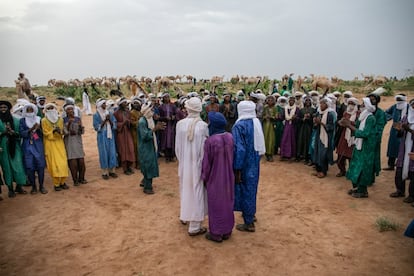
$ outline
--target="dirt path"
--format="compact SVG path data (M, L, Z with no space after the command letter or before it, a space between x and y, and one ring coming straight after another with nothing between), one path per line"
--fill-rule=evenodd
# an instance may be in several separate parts
M233 232L231 239L221 244L209 242L203 237L189 237L185 226L181 225L178 218L179 206L177 163L166 163L160 158L160 177L154 181L155 195L146 196L138 186L142 175L138 171L132 176L123 175L119 169L119 179L106 181L100 177L95 134L92 130L91 116L85 116L86 133L84 140L86 155L88 184L75 188L69 179L70 190L54 193L50 179L46 178L46 185L50 192L46 195L23 195L11 200L3 193L4 200L0 203L0 275L338 275L411 275L414 269L414 240L403 237L403 230L414 217L414 208L398 199L392 199L387 195L394 190L394 172L383 172L371 189L369 199L355 199L345 194L351 183L344 178L336 178L337 167L330 167L327 179L318 179L312 176L312 169L300 163L272 162L262 162L258 200L256 233ZM374 225L379 216L386 216L401 224L402 228L394 232L378 232ZM382 164L386 165L385 152L390 123L384 132ZM236 213L236 223L241 223L240 213Z

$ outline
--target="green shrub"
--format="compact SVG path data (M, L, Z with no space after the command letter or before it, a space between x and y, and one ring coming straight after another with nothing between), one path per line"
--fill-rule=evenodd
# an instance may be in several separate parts
M378 217L375 224L379 232L390 231L396 231L400 226L399 224L393 221L386 217Z

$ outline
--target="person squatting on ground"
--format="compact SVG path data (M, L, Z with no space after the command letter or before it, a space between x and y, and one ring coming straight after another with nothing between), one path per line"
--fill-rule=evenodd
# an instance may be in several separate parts
M185 106L189 115L177 123L176 130L176 138L175 151L177 159L179 162L178 169L178 173L180 184L180 219L184 225L189 222L188 232L190 236L194 236L206 233L206 228L201 226L204 219L207 213L207 202L206 191L201 178L202 161L204 149L204 143L208 136L208 125L201 119L200 114L202 110L202 105L201 100L197 97L193 97L186 101Z
M241 101L237 107L239 116L232 130L234 142L234 155L233 168L235 172L235 211L241 211L244 223L236 225L236 229L240 231L255 232L255 227L254 223L256 211L256 200L260 169L260 156L265 154L265 145L262 127L260 122L256 116L255 105L252 101Z
M234 215L233 211L234 203L234 183L233 160L233 141L232 134L225 130L227 122L223 114L213 111L208 113L209 127L209 136L205 142L204 147L204 154L202 164L202 172L201 176L205 184L207 191L209 231L206 235L206 239L217 242L221 242L230 238L234 224Z

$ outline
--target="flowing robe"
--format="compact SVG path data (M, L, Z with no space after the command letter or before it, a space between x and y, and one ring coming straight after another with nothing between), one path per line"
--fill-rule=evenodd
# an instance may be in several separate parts
M139 119L140 119L142 115L140 111L132 109L130 113L131 122L131 132L133 140L134 148L134 153L137 161L139 161L138 146L138 129Z
M206 123L202 121L197 122L194 128L194 139L190 142L187 137L187 132L194 118L186 118L179 121L176 128L176 138L175 151L177 159L179 162L178 169L178 173L180 184L180 219L184 221L203 221L205 216L207 213L207 202L206 191L201 176L202 161L204 152L204 143L208 136L208 127Z
M21 137L23 138L22 145L24 163L26 170L43 170L46 166L43 138L43 133L41 128L38 128L34 133L30 131L26 124L25 117L20 120L20 125L19 129Z
M245 224L249 224L253 223L254 218L256 211L256 200L260 168L260 157L254 146L254 128L252 119L239 120L233 127L232 131L234 142L234 154L233 169L242 171L241 172L242 183L235 185L235 205L234 210L242 212Z
M337 152L338 156L343 156L347 158L351 158L352 156L353 149L354 145L349 146L347 141L345 138L346 128L340 127L341 128L339 140L338 139ZM351 116L352 115L347 112L344 112L342 118L350 119ZM352 125L355 125L355 122L351 122Z
M231 134L227 132L210 136L205 142L204 147L204 155L202 163L202 172L201 176L206 184L208 204L209 224L209 231L214 235L221 235L230 234L234 225L234 215L233 211L234 203L234 183L233 160L233 139Z
M162 104L159 108L159 116L160 114L159 121L166 122L166 127L165 129L160 131L160 150L163 151L167 149L174 149L174 145L176 122L176 108L174 104L172 103L165 103L167 104Z
M387 152L387 157L396 158L398 157L400 141L401 140L398 136L398 130L393 127L391 127L388 141ZM385 112L387 121L392 120L393 124L395 123L399 123L401 121L402 117L406 115L407 114L401 114L402 110L397 109L395 104L388 108ZM407 103L407 105L407 111L409 108Z
M82 135L84 134L84 128L81 128L81 120L79 117L75 117L74 121L69 125L69 118L65 116L64 123L64 141L68 160L75 159L84 158L85 155L83 147ZM77 133L72 135L71 132Z
M354 133L355 138L363 138L362 148L359 150L355 147L354 147L350 163L349 168L346 174L347 179L351 180L354 186L366 186L372 184L372 179L374 175L374 165L375 149L377 142L376 137L377 133L376 124L376 120L373 115L369 115L366 120L365 126L363 130L359 130L360 121L358 119L356 122L356 130Z
M134 150L134 144L130 128L131 115L129 111L124 111L120 109L113 113L116 120L117 128L116 143L120 157L121 162L125 161L134 162L136 161L136 156Z
M157 153L155 149L154 142L154 137L155 133L150 129L149 130L147 120L144 116L139 119L138 130L138 153L140 160L140 164L141 164L140 168L142 173L146 179L151 179L159 176L159 169L157 157Z
M23 164L22 153L19 141L16 141L15 155L11 158L8 143L9 138L5 135L0 135L0 146L3 150L0 154L0 163L3 173L5 184L11 187L12 183L15 182L19 185L23 185L26 184L26 176ZM13 118L13 129L18 136L19 133L19 127L20 123L18 118ZM0 133L3 133L6 129L6 125L0 120Z
M275 128L276 122L278 115L278 111L276 106L271 107L267 105L264 106L263 115L263 130L265 142L266 154L268 156L273 156L274 152L275 152L276 138Z
M313 127L313 116L315 112L315 110L311 107L305 107L301 109L299 114L299 118L302 122L298 131L298 137L297 142L298 140L297 149L297 155L298 157L302 157L308 160L309 152L309 147L311 140L312 133Z
M113 124L112 129L108 129L106 123L101 129L102 119L97 111L93 116L93 126L97 134L97 143L99 155L99 160L101 169L109 169L117 167L117 156L115 144L115 135L114 130L116 130L116 120L114 116L110 113L110 119ZM107 131L112 131L112 139L107 138Z
M299 119L300 112L300 108L296 108L295 117L295 118L290 121L286 121L285 119L285 114L286 113L282 112L282 118L285 122L280 148L280 153L281 157L289 158L296 157L296 124Z
M333 164L333 159L334 139L333 141L335 126L335 121L336 117L332 111L329 111L327 115L327 121L325 126L320 125L316 127L315 140L315 146L314 151L315 161L314 161L316 165L321 167L323 173L326 173L328 166ZM325 127L328 137L328 147L326 148L322 142L320 138L321 128Z
M63 131L64 126L62 118L59 118L55 124L51 123L47 118L42 118L41 122L43 133L44 141L45 157L48 171L51 176L55 178L64 178L68 177L68 171L67 156L63 138L63 136L57 132L53 132L54 127L59 127Z
M378 176L380 171L381 171L381 145L383 130L386 124L386 116L384 111L378 107L377 107L376 111L374 114L376 121L376 135L375 140L376 142L374 152L375 150L374 162L373 167L374 165L374 174L372 178L372 183L376 182L375 181L375 176Z

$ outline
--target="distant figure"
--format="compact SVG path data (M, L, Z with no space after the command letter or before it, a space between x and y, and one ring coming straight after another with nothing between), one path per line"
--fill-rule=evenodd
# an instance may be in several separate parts
M82 97L82 101L83 107L82 112L86 113L88 115L92 115L92 110L91 106L88 92L86 87L85 86Z
M25 77L24 73L19 73L18 81L21 87L22 92L26 94L27 98L28 97L32 94L31 90L31 86L29 80Z

